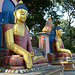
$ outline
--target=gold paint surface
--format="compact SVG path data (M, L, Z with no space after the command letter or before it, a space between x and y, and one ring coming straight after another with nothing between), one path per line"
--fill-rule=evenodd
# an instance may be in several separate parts
M19 55L11 55L14 57L22 57Z
M43 58L43 56L34 56L33 59L35 61L39 58Z
M23 55L27 68L31 68L33 66L31 56L31 54L26 50L14 43L14 38L13 37L14 33L13 35L13 29L9 29L9 30L5 32L5 37L7 48L12 51L20 55Z
M14 24L13 30L14 34L22 36L24 36L25 32L25 27L22 25Z
M59 47L63 45L63 43L61 37L63 33L62 29L58 29L60 30L56 30L56 34L55 38L59 39L58 40L56 43L56 45L57 51L69 53L72 58L72 56L71 51L67 49L61 48Z
M15 12L15 17L16 17L18 21L23 22L25 22L27 18L28 15L28 11L24 9L18 9L16 12L15 10L16 14Z
M27 68L31 68L33 65L32 61L32 57L36 58L35 59L35 60L39 58L41 58L41 56L34 57L34 52L29 52L20 46L14 43L14 34L22 36L26 36L24 35L25 33L25 28L24 23L26 20L28 15L28 11L24 9L19 9L16 11L14 11L15 23L13 24L13 28L6 31L4 35L5 35L5 39L7 48L8 49L16 53L16 54L20 54L18 56L18 58L21 54L23 57ZM13 56L15 56L14 54ZM21 2L21 1L20 0L20 2Z

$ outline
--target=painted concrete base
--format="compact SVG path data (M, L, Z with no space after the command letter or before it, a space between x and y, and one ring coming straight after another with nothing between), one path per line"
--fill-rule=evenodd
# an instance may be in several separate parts
M45 75L49 75L47 74L54 75L61 75L61 72L63 75L63 66L55 66L47 64L42 65L44 64L41 65L41 67L39 64L34 66L30 69L26 69L14 70L8 69L0 68L0 73L17 73L28 75L35 75L39 74L40 75L40 74ZM7 74L5 74L5 75L6 75Z
M63 68L68 70L69 69L74 69L75 67L75 61L54 61L51 63L49 64L56 65L61 65L65 67Z

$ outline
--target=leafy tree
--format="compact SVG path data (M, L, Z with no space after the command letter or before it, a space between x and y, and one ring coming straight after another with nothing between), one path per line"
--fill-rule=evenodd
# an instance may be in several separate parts
M69 41L72 45L72 30L71 25L73 21L73 20L75 17L75 11L74 7L75 9L74 3L75 5L74 0L23 0L23 1L28 9L29 11L28 20L27 18L26 24L28 25L29 29L33 29L34 33L38 32L42 30L45 24L46 20L44 20L49 17L48 16L51 16L52 20L56 27L57 24L60 24L59 18L61 18L61 15L58 15L57 11L61 11L59 9L59 3L63 8L62 12L65 13L65 12L68 13L68 19L67 17L68 23L67 21L68 25L67 23L68 27L68 28L70 35L69 33L70 39L69 37ZM43 17L47 14L47 16L45 19Z
M65 32L62 37L62 39L66 49L70 49L72 53L73 51L75 54L75 27L71 27L72 31L72 44L69 42L70 36L68 25L69 25L68 22L68 20L66 20L60 19L61 24L60 25L63 29L64 33Z
M35 33L41 31L45 25L46 21L44 18L45 14L47 14L47 19L50 15L55 25L59 23L58 19L60 18L57 14L55 10L54 11L55 6L52 0L23 0L23 1L28 9L29 14L27 19L26 24L28 25L29 29L34 29Z
M65 11L68 15L68 19L67 17L68 21L68 28L70 35L69 33L70 39L69 37L69 41L72 45L72 29L71 25L74 21L75 15L75 4L74 6L75 2L74 0L55 0L60 3L63 8L63 13L65 13Z
M34 34L35 34L41 31L45 25L46 20L50 15L55 26L59 24L62 25L63 29L64 27L65 34L63 34L63 37L62 37L64 41L64 43L67 49L68 47L71 43L72 46L74 46L75 44L75 40L74 42L75 36L74 37L75 32L75 28L73 27L71 27L71 25L73 21L73 20L75 17L75 4L74 0L23 0L23 1L28 9L28 13L29 11L28 16L26 23L31 31L31 28L34 32ZM64 15L60 15L59 16L58 11L62 11L62 13L66 13L64 12L68 13L68 17L67 20L61 20L58 18L62 18L60 17ZM64 8L61 10L59 9L60 7L60 5ZM46 18L44 20L44 17L46 14ZM74 50L72 48L70 49ZM68 45L66 44L70 44L69 45Z
M40 27L38 27L42 29L45 24L46 21L45 21L43 17L44 15L44 11L48 6L49 8L49 6L51 2L50 0L25 0L27 1L23 0L28 9L29 15L28 14L28 18L26 22L26 23L31 30L32 27L36 28L37 26L35 25L40 24Z

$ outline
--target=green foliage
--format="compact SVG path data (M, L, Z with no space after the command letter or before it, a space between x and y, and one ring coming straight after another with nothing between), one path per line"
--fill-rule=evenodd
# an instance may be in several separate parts
M65 32L62 36L62 38L65 48L71 50L72 53L75 53L75 27L71 27L72 33L71 38L72 36L72 43L71 45L69 38L70 40L69 26L68 28L69 23L68 25L68 20L62 20L64 19L60 20L61 24L60 25L63 29L64 33Z
M63 29L63 32L64 30L65 34L63 34L62 38L66 49L70 49L71 51L75 53L75 49L74 51L75 47L75 27L71 27L71 25L73 21L73 20L75 17L75 4L74 0L23 0L23 1L28 9L29 14L27 19L26 23L30 30L31 29L32 29L34 33L33 39L33 43L31 44L35 43L33 44L37 43L36 46L38 44L37 41L38 43L38 38L36 34L37 33L41 31L45 25L46 21L47 20L44 20L46 19L50 16L51 16L51 18L55 26L56 27L59 23L60 25ZM68 16L67 20L63 20L59 19L64 15L62 14L66 12L67 14L68 12ZM57 12L60 11L59 9L59 5L61 5L63 7L61 11L63 13L60 15L59 16ZM43 18L46 14L47 17L45 19L44 18ZM72 45L70 42L71 39Z
M65 49L67 49L71 50L72 53L75 53L75 47L72 46L72 44L70 44L66 42L64 43Z
M60 23L58 19L60 18L59 15L57 15L56 11L54 9L56 6L53 2L52 0L23 0L23 1L28 9L28 13L29 11L28 15L29 14L27 19L26 22L26 23L30 30L34 28L35 33L36 32L40 32L43 28L45 26L46 20L44 18L45 14L47 14L47 18L46 16L47 19L50 15L55 25L58 25L56 24ZM57 11L58 11L58 10L57 9ZM37 26L38 25L40 26Z
M73 32L72 39L72 44L69 42L70 36L69 30L67 29L66 28L64 35L63 33L62 39L66 49L68 49L75 53L75 34L74 36L75 29L71 31ZM73 29L73 28L72 27L72 29Z
M73 0L53 0L59 3L60 4L65 4L65 5L69 4L69 6L65 8L70 8L68 7L73 6L75 9L75 1Z
M33 27L35 27L36 24L40 24L39 28L40 26L40 29L41 31L44 26L46 21L43 19L45 18L43 18L45 13L43 12L47 9L46 8L50 6L52 2L49 0L25 0L27 1L23 0L24 1L26 6L27 6L28 10L29 13L28 18L26 22L26 23L30 29ZM36 32L37 32L37 31L36 30Z
M31 39L32 43L32 46L35 47L39 47L39 40L36 34L32 36L32 41Z
M23 1L28 9L29 14L27 19L26 24L28 25L29 29L35 28L34 29L35 32L40 32L45 25L46 20L45 19L47 19L50 15L55 26L58 26L56 25L60 24L59 17L60 19L63 14L62 15L58 15L58 13L57 13L59 10L59 6L60 4L63 8L63 10L60 10L64 13L65 12L69 12L71 16L68 18L71 18L67 21L71 23L70 24L72 23L72 18L75 17L75 8L74 10L75 6L74 3L75 5L74 0L23 0ZM45 14L47 16L44 20L44 18ZM38 24L40 26L35 26Z
M68 22L71 24L73 22L73 18L75 18L75 4L74 6L75 2L75 1L71 0L61 0L62 2L61 1L61 5L63 8L63 13L65 13L65 11L68 15Z

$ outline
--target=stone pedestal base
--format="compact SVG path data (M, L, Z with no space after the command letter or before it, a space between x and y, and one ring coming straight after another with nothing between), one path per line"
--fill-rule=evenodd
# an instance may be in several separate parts
M70 57L69 53L65 53L59 52L58 54L57 52L57 57Z
M64 66L64 69L73 69L73 64L74 64L71 60L71 62L66 61L62 61L58 62L59 61L55 61L49 64L56 65L60 65Z
M3 62L1 61L3 61L3 57L0 57L0 67L1 67Z
M25 69L25 66L9 66L3 65L3 68L15 70Z
M0 68L0 72L2 72L3 73L4 72L5 74L2 75L7 75L8 73L20 73L25 75L63 75L63 66L54 66L54 65L50 65L48 63L43 63L43 64L36 64L36 65L33 65L33 67L31 69L19 69L19 70L5 69L3 68L2 69ZM1 74L1 73L0 74ZM15 74L14 75L15 75Z
M19 57L11 56L4 56L3 59L3 67L7 69L24 69L25 68L24 63L23 57Z
M56 56L55 61L68 61L72 58L68 57L57 57Z
M56 56L55 61L69 61L71 57L70 57L69 53L65 53L59 52L60 53L56 53Z

